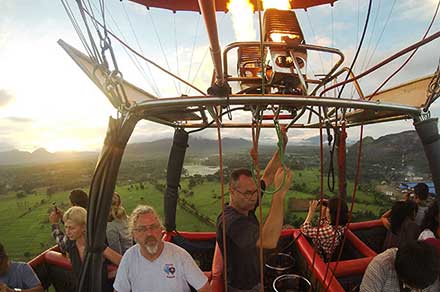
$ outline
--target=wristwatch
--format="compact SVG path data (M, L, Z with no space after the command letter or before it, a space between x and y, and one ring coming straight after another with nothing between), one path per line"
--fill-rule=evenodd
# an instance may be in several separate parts
M21 292L23 290L20 288L14 288L13 291L17 292Z

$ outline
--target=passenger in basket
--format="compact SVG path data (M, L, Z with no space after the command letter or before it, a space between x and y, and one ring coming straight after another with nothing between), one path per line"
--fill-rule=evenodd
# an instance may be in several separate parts
M360 288L360 292L390 292L395 291L432 292L436 292L440 291L440 286L438 278L439 274L439 258L434 248L427 243L420 241L412 241L402 245L398 248L391 248L376 256L369 264L364 274Z
M390 229L388 230L384 244L384 250L393 247L399 247L400 245L410 241L417 240L420 233L420 227L416 224L415 219L417 212L417 204L411 200L406 201L400 201L395 203L392 208L390 214L390 218L389 223ZM387 220L386 218L382 220Z
M260 291L259 266L258 253L259 247L266 248L275 248L280 237L284 216L284 200L291 183L292 175L290 169L282 169L278 151L276 151L267 165L265 169L260 183L262 191L273 183L276 191L273 196L270 209L263 226L262 241L260 242L259 222L255 214L255 210L258 205L258 190L251 171L247 169L238 169L231 174L229 182L230 203L224 209L224 219L221 213L217 219L217 231L216 238L223 256L225 258L223 240L223 221L225 225L228 288L228 292L243 291ZM282 129L284 137L284 149L287 142L286 130ZM255 161L255 152L252 148L251 155Z
M82 190L78 189L75 189L70 192L69 197L70 205L73 206L78 206L83 208L87 211L88 205L88 197L87 193ZM53 211L52 211L50 215L54 222L56 219L56 224L60 223L58 222L64 223L62 219L63 217L64 211L59 208L55 206ZM57 228L59 229L59 225Z
M429 187L424 183L418 183L414 188L414 200L418 207L416 216L415 217L415 222L420 226L421 226L425 213L428 208L427 201L429 194Z
M440 220L440 216L438 203L435 200L429 207L426 212L422 222L421 228L422 232L420 234L418 238L418 240L424 240L430 238L440 238L440 228L439 224Z
M83 263L86 253L86 229L87 211L81 207L75 206L70 208L64 213L63 218L65 225L66 236L60 231L52 233L61 251L67 253L68 256L72 264L72 269L77 281L79 279ZM106 260L102 269L103 274L102 278L103 284L103 291L112 291L111 282L108 278L113 278L112 275L107 275L107 261L109 261L115 265L119 265L122 256L107 246L103 251L103 255ZM54 218L49 217L52 221Z
M163 241L162 236L163 227L159 217L154 209L150 206L140 205L133 210L129 220L129 226L137 244L126 251L119 266L114 284L115 291L122 292L189 292L191 286L200 292L211 292L211 287L207 278L197 265L189 253L182 248L172 243Z
M16 291L31 292L42 292L44 291L39 279L30 266L26 263L10 261L2 244L0 242L0 292L12 292Z
M50 273L51 278L57 279L57 281L53 281L52 285L54 286L55 290L59 291L58 290L66 292L75 292L76 290L75 286L77 281L73 271L64 269L57 266L53 265L48 269L48 273ZM50 213L49 217L49 221L51 224L52 232L52 236L57 240L67 241L67 237L63 240L64 233L62 230L60 225L64 223L63 219L64 211L55 205L54 206L54 210ZM78 206L83 208L87 210L88 204L88 197L87 193L80 189L75 189L70 192L69 196L70 206Z
M133 240L131 235L128 229L128 217L124 208L122 207L120 195L116 191L112 198L112 203L108 221L106 231L108 246L117 252L122 255L133 245Z
M307 216L300 228L302 233L306 236L312 239L314 245L323 259L326 261L330 261L335 250L340 244L345 232L345 226L348 221L348 208L345 200L334 197L329 200L317 201L319 200L313 200L309 202L309 208ZM316 227L312 226L311 222L314 216L314 214L317 208L321 208L321 221ZM340 208L339 215L338 212L338 208ZM322 203L322 207L318 206Z

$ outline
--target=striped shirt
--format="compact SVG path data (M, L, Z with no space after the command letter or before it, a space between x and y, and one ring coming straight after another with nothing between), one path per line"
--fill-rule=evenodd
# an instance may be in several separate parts
M373 260L372 260L365 271L360 288L360 292L392 292L394 291L399 292L400 290L399 280L395 268L395 259L398 248L391 248L376 256ZM440 291L439 279L437 279L435 283L424 289L420 290L406 290L409 291L436 292Z

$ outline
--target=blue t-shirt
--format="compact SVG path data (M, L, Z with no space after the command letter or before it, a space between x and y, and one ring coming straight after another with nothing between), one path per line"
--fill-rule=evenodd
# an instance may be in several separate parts
M19 262L15 262L11 261L8 270L6 274L0 276L0 283L5 283L8 287L12 288L26 289L30 289L40 285L40 281L30 266L26 263Z

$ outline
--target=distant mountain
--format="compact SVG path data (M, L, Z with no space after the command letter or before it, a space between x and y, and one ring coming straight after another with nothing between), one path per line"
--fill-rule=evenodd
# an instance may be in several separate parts
M375 179L382 180L386 178L394 179L404 177L410 175L417 175L419 176L428 175L429 171L428 165L421 141L415 131L406 131L400 133L387 135L376 139L369 137L363 138L362 151L362 173L371 179ZM354 170L358 156L359 142L358 142L347 148L347 168Z
M147 158L152 156L157 157L168 157L172 144L172 138L168 139L163 139L151 142L128 144L124 154L124 159L132 160L142 158ZM188 142L189 146L187 149L186 155L210 155L218 153L218 144L217 140L212 140L200 138L192 138L190 137ZM224 153L248 151L251 146L251 141L243 139L223 138L222 143L222 148Z
M320 144L321 140L319 135L315 136L314 136L304 139L303 139L300 141L298 141L298 144L307 145L315 145L315 146ZM349 139L348 138L346 142L348 146L355 143L355 141ZM327 136L326 134L323 134L323 140L324 144L326 144L328 143Z
M405 132L388 135L375 139L366 136L363 140L363 152L362 154L364 166L373 165L378 165L384 169L384 166L389 167L402 168L402 165L411 165L419 169L426 169L427 164L421 143L415 131L407 131ZM30 152L14 150L4 152L0 152L0 165L6 165L29 164L58 162L72 160L81 160L92 159L96 160L98 156L98 152L61 152L51 153L42 148ZM168 157L172 144L172 139L164 139L150 142L128 144L124 154L124 160L138 160L155 158L160 157L164 158ZM187 155L213 155L218 153L218 144L216 140L212 140L194 137L190 137L187 151ZM224 138L222 141L223 152L226 154L231 153L241 153L248 152L252 143L250 140L231 138ZM295 146L296 144L290 144L287 152L295 153L304 148L304 150L314 148L319 144L319 136L307 139L308 143L300 144L309 146ZM354 161L356 161L357 150L359 146L359 141L351 145L347 146L347 167L354 167ZM261 144L259 149L261 153L273 150L275 146Z
M31 164L40 164L58 162L75 160L96 159L99 153L95 152L63 152L49 153L45 148L40 148L32 152L13 150L0 152L0 165L8 165Z
M75 160L97 159L99 153L95 152L61 152L51 153L42 147L32 152L15 150L0 152L0 165L38 164ZM128 144L124 153L124 159L131 160L135 160L148 159L160 157L168 157L172 144L172 138L148 142ZM216 140L211 140L199 138L189 138L189 146L187 149L187 155L210 155L218 153L218 144ZM251 141L243 139L225 138L222 140L223 153L248 151L251 146Z

